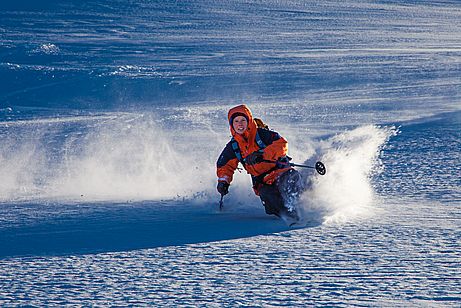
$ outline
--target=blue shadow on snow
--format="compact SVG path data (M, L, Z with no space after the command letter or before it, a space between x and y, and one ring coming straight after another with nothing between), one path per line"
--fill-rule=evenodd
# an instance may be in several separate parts
M140 249L208 242L249 237L286 231L290 229L283 221L264 214L263 210L256 212L218 212L209 206L186 203L152 202L126 203L124 204L102 203L94 204L0 204L0 212L8 212L9 219L0 223L0 258L27 256L80 254L123 251Z

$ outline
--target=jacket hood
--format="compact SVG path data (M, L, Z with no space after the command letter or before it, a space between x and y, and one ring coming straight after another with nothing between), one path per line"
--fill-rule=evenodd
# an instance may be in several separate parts
M240 105L230 109L228 113L228 119L230 127L230 130L233 137L240 136L234 130L231 122L232 122L234 115L238 114L242 114L246 116L248 120L248 127L243 136L246 140L252 136L254 137L256 134L257 127L250 110L246 105Z

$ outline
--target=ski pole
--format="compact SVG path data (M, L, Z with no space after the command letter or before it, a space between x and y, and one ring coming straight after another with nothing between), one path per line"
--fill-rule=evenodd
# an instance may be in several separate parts
M221 212L223 209L223 199L224 195L222 194L221 193L221 198L219 204L219 208Z
M324 164L322 162L318 161L315 163L315 167L311 166L304 165L292 163L290 163L290 166L299 167L309 168L314 169L321 175L325 175L326 173L326 168Z
M294 163L285 163L293 167L300 167L314 169L321 175L325 175L326 173L326 169L325 165L322 162L318 161L317 161L315 165L316 166L311 166L298 164ZM263 160L263 162L273 163L277 164L278 161Z

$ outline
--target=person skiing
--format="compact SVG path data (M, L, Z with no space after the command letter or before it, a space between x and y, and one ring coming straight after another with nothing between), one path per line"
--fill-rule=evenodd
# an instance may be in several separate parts
M229 110L228 117L232 137L225 147L217 160L218 192L223 196L229 192L229 187L233 179L233 175L240 162L252 178L254 193L259 196L267 214L280 217L285 216L298 219L295 209L295 203L302 190L302 182L300 174L290 166L287 154L288 148L287 140L274 131L270 130L258 119L254 119L250 110L246 105L239 105Z

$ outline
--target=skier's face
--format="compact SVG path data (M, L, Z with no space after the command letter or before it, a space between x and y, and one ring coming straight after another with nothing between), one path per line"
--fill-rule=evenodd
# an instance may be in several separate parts
M247 119L243 116L238 116L233 119L233 127L236 133L241 135L242 134L245 132L248 126L248 124Z

